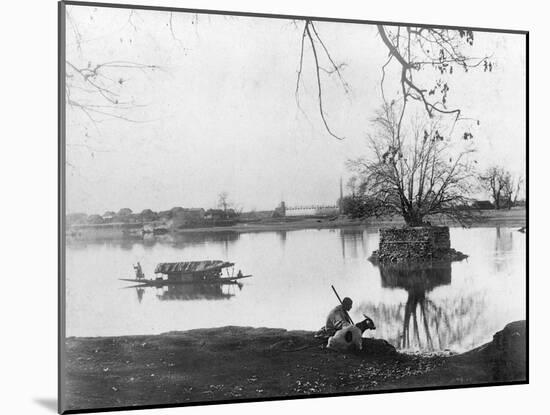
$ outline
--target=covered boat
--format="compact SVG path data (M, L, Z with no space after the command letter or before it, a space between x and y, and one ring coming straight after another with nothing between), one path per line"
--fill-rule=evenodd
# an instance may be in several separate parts
M175 282L198 281L220 278L224 268L229 268L234 266L234 263L218 260L205 260L203 261L194 261L165 263L159 263L154 270L155 274L162 274L166 275L168 282Z
M158 263L154 271L157 277L153 279L146 279L139 263L134 267L136 274L136 278L131 279L125 278L120 279L124 281L139 283L140 285L159 286L174 284L201 283L212 284L234 284L238 280L245 278L251 277L251 275L245 275L239 270L237 274L234 273L234 263L226 261L216 260L206 260L202 261L192 261L165 263ZM225 275L221 275L224 268L226 269ZM231 268L231 273L228 269Z

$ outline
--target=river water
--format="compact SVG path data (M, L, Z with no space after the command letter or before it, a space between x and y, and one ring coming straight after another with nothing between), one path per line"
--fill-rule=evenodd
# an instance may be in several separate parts
M68 241L66 255L66 330L68 336L102 336L146 334L230 325L315 330L323 326L327 312L338 303L331 289L332 283L342 296L350 296L354 302L351 317L358 322L364 312L376 322L377 329L364 335L386 339L400 349L430 351L446 350L465 351L489 341L494 333L511 321L525 318L526 300L526 235L517 232L517 228L451 228L451 245L470 256L464 261L430 267L377 267L366 260L379 243L376 229L336 229L281 231L239 234L230 232L182 235L176 238L169 236L143 241ZM118 278L134 278L132 265L139 260L147 277L152 277L157 262L170 262L219 258L236 263L235 272L239 269L254 277L243 280L243 285L211 286L184 286L157 288L136 288Z

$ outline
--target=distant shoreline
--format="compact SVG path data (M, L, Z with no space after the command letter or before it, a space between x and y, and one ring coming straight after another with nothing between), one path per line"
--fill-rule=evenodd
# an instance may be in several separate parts
M210 227L182 229L175 231L175 233L219 232L230 231L241 233L268 231L285 231L305 229L326 229L349 228L360 228L371 229L404 225L404 221L400 218L388 219L379 219L357 220L345 218L332 220L328 219L306 219L289 222L270 222L254 224L239 224L228 227ZM514 227L521 227L526 226L526 218L525 209L505 211L489 211L487 214L483 213L483 219L471 225L472 228L499 226ZM462 227L458 222L444 221L439 221L436 219L432 221L432 225L444 225L452 227Z
M345 218L309 217L302 218L295 216L280 220L272 219L249 223L240 223L228 226L185 228L171 231L167 234L178 235L204 233L248 233L278 231L290 231L310 229L376 229L385 227L404 226L404 221L400 218L377 218L362 220ZM99 238L120 238L135 239L139 236L123 236L123 229L139 229L143 224L133 224L114 223L112 224L90 225L71 227L67 230L67 235L77 240L80 236L85 238L89 236ZM526 208L515 208L510 210L490 210L482 212L482 219L471 225L472 228L505 226L521 228L527 225ZM461 227L460 223L449 221L441 221L436 218L430 218L433 225L446 225L452 227Z

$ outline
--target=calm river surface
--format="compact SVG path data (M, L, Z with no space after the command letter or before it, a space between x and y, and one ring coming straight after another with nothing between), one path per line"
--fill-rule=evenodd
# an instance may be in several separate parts
M342 296L350 296L354 302L350 315L357 322L365 312L376 322L377 330L366 335L386 339L399 348L410 350L442 350L465 351L489 341L494 333L511 321L525 318L526 252L526 236L513 228L451 228L451 245L470 256L465 261L434 267L380 268L366 261L379 242L377 230L347 229L279 231L256 233L187 234L177 238L169 237L154 241L114 241L68 242L66 256L67 278L67 299L66 328L68 336L98 336L156 334L170 331L231 325L315 330L323 326L326 313L338 303L330 287L333 283ZM140 260L147 278L153 277L154 266L159 262L171 262L220 258L236 263L235 272L239 269L254 277L243 281L242 286L205 287L195 286L138 289L118 279L134 277L132 265Z

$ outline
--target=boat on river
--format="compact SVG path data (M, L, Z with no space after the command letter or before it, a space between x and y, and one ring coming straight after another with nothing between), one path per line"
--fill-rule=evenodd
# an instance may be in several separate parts
M154 273L158 275L155 279L146 279L139 263L134 268L136 271L136 278L133 279L121 278L122 281L132 282L146 286L156 286L199 283L206 284L232 284L242 279L251 277L253 275L245 275L239 270L237 274L234 273L234 263L220 260L206 260L202 261L191 261L167 263L161 263L157 264Z

